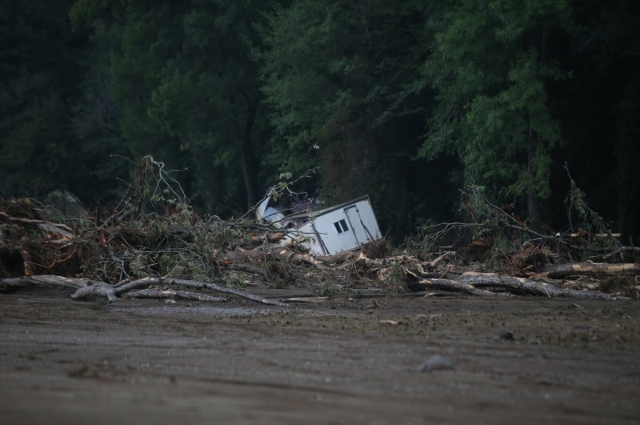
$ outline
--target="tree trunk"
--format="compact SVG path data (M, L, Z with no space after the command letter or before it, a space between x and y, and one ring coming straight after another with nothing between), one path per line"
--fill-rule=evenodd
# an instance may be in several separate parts
M623 242L627 241L630 236L629 218L632 214L631 215L631 211L634 200L636 200L638 195L637 194L640 188L640 174L636 178L634 183L631 188L627 194L625 202L622 202L619 208L618 217L618 232L621 233L621 239Z
M528 190L528 209L529 227L537 233L540 229L540 221L538 205L539 200L536 191L535 186L536 172L535 174L534 164L536 156L536 145L538 137L537 132L533 129L531 116L528 117L529 123L528 141L527 152L527 167L530 180ZM542 63L546 62L547 50L547 33L548 27L543 28L542 43L540 53L540 60ZM531 49L535 48L535 35L533 31L527 32L527 47Z
M561 278L573 275L607 275L632 274L638 274L640 271L640 265L633 263L622 263L618 264L602 263L584 263L580 264L559 264L543 266L533 270L537 273L548 273L548 278Z
M536 143L537 135L530 123L529 127L528 144L527 155L528 153L528 171L530 179L528 191L528 209L529 227L533 230L537 232L540 230L540 223L538 205L538 199L535 188L535 179L536 177L534 167L534 162L536 154ZM529 118L529 122L531 123L531 118Z
M247 105L246 118L243 128L240 123L237 124L236 131L236 136L238 144L245 185L247 193L248 210L255 206L257 200L256 195L257 191L255 165L253 155L251 151L251 143L252 133L259 102L257 98L252 101L243 89L237 89L244 97Z
M256 189L253 168L254 168L252 163L247 145L247 141L241 139L239 142L240 157L247 194L247 209L250 210L256 203Z

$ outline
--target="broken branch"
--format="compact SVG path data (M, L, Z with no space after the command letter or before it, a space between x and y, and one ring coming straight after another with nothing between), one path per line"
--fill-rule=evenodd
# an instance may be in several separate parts
M533 270L537 273L548 273L548 277L553 278L560 278L572 275L589 275L600 274L607 275L640 273L640 265L633 263L622 263L618 264L600 263L582 263L580 264L556 264L539 267Z

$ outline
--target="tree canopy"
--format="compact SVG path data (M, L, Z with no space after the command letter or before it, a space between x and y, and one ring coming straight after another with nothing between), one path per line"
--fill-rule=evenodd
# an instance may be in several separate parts
M290 0L282 2L246 0L32 0L25 2L3 2L0 11L0 196L42 196L56 188L69 189L88 204L116 200L123 191L116 178L127 178L128 163L149 154L166 163L193 198L195 208L224 216L242 213L257 202L282 173L298 174L313 166L318 173L300 184L300 189L331 204L370 194L382 229L401 239L426 222L452 221L458 213L458 189L470 184L481 185L494 202L514 204L533 226L557 228L567 222L565 201L570 184L563 165L567 164L590 205L626 235L640 236L639 104L640 5L624 0L522 0L449 0L444 2L413 0Z

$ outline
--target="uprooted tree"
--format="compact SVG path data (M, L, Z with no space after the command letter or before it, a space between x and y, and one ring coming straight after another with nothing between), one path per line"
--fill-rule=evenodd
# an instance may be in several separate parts
M417 292L437 290L460 291L479 296L529 295L534 296L613 299L622 295L586 290L569 278L578 276L629 276L638 274L638 263L608 264L554 264L556 257L546 246L567 250L592 252L608 256L637 251L629 247L623 247L603 225L595 228L602 237L581 236L567 242L573 236L547 235L532 230L524 223L490 202L477 187L465 191L469 222L445 224L427 233L413 254L386 256L384 242L376 241L361 249L324 256L309 255L300 239L267 222L248 219L249 214L234 220L223 220L216 216L198 216L189 205L189 200L163 163L146 156L135 167L136 176L119 204L111 210L97 210L85 218L71 221L45 214L45 208L34 200L22 199L0 202L0 289L8 290L32 285L59 286L74 289L73 299L100 297L112 302L120 298L180 299L219 302L227 298L212 296L212 292L272 305L285 306L282 301L255 296L242 289L256 277L279 287L302 283L328 284L339 279L360 287L375 286L397 292ZM501 274L485 273L482 267L451 267L451 261L460 255L452 251L442 252L437 243L454 230L471 231L471 246L483 246L500 232L512 232L507 236L518 242L525 238L524 248L505 257L508 261ZM290 175L269 190L268 195L275 198L292 193ZM160 214L157 209L168 203L172 214ZM598 216L581 203L581 207L597 222ZM300 178L308 177L314 170L310 170Z

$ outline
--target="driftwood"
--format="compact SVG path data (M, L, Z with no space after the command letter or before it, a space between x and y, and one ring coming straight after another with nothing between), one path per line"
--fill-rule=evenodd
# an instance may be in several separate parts
M0 280L0 284L5 288L10 288L23 287L35 285L56 286L68 287L76 289L76 292L72 295L72 299L81 299L91 296L103 297L110 301L115 301L121 295L133 289L153 284L157 285L164 284L172 284L201 289L208 289L217 292L231 294L267 305L288 306L280 301L266 299L234 289L223 287L209 283L189 280L177 279L143 278L119 286L117 285L113 286L99 281L93 281L88 279L74 278L67 278L58 276L46 275L36 275L17 278L8 278Z
M624 299L624 297L614 297L610 295L593 291L584 291L562 288L541 282L537 282L529 279L498 275L491 273L482 273L466 272L455 281L469 284L477 288L503 288L533 295L544 295L550 297L567 297L583 299L603 299L607 300L620 299Z
M166 290L162 291L154 289L148 289L139 291L127 293L123 294L123 298L138 299L179 299L197 301L220 302L226 301L226 298L210 296L206 294L184 291Z
M499 275L491 273L480 273L468 272L463 274L454 280L444 279L425 279L406 269L404 275L409 289L415 291L422 291L436 289L452 291L462 291L473 295L493 297L507 294L493 292L489 289L499 288L513 293L552 297L567 297L583 299L603 299L612 300L617 298L609 295L593 291L584 291L560 288L549 284L528 279Z
M500 294L481 289L475 288L473 284L445 279L419 279L408 284L409 288L412 289L422 291L429 289L439 289L453 291L462 291L474 295L479 296L494 297L500 295L507 295L505 294Z
M535 273L547 273L547 276L551 278L560 278L572 275L604 275L627 274L640 273L640 265L633 263L622 263L618 264L602 263L583 263L579 264L562 264L548 265L534 269Z

